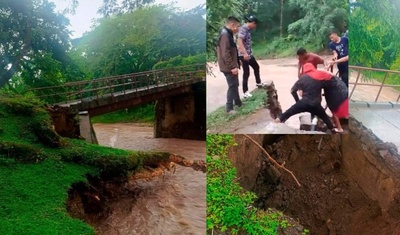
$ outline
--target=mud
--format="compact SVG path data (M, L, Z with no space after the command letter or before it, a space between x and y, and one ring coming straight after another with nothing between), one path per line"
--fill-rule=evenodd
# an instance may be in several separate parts
M291 107L295 102L290 93L290 89L297 80L297 58L293 57L292 58L274 59L258 60L260 68L261 80L264 82L273 81L278 94L279 94L279 101L283 111L284 111ZM207 114L211 113L219 107L225 105L226 100L225 93L227 89L226 80L223 74L219 70L218 66L215 64L209 64L209 67L212 74L207 74ZM300 124L299 117L305 113L292 116L285 124L294 129L299 129ZM248 83L249 89L252 90L256 88L254 74L251 69ZM239 88L240 97L243 98L242 86L241 82L242 78L242 72L240 69L239 74L240 85ZM322 56L326 59L331 58L328 56ZM253 133L248 131L245 133Z
M219 130L214 133L230 133L234 134L253 133L266 134L275 133L284 134L303 134L310 130L310 125L302 123L300 120L301 117L310 121L311 118L309 113L302 113L294 115L285 122L285 127L279 126L270 131L273 120L283 111L285 111L292 106L295 102L290 92L292 86L298 80L297 75L297 58L284 58L282 59L275 59L259 60L260 70L262 81L265 83L273 82L274 86L273 89L267 89L267 95L273 99L267 100L268 106L271 110L271 115L266 115L267 111L261 109L256 111L247 117L231 121L227 129ZM209 64L209 68L211 73L207 75L207 114L211 113L219 107L225 105L225 93L220 91L226 91L226 83L224 75L219 72L217 64ZM254 74L251 72L249 80L249 90L256 88ZM323 133L326 129L322 121L319 121L317 130ZM342 121L344 133L348 134L348 128L346 124L347 119ZM326 107L324 98L321 106ZM241 99L243 95L239 86ZM326 113L331 116L329 108ZM322 56L327 60L330 56ZM242 76L240 71L239 75L240 81Z
M400 157L393 145L381 141L353 118L350 124L351 132L347 135L251 135L258 143L262 144L272 157L280 163L285 162L285 166L294 173L302 186L298 187L293 178L285 172L276 168L270 164L257 147L242 135L235 135L236 142L240 145L232 148L230 154L233 164L238 170L238 175L244 188L256 192L259 198L256 206L264 209L269 208L275 208L296 219L306 228L310 229L311 234L322 235L371 235L380 234L391 235L400 234Z
M71 191L68 203L68 211L73 217L82 219L93 226L98 234L126 235L135 234L151 235L166 234L184 234L203 235L206 228L205 220L206 214L206 178L203 172L186 167L176 165L168 171L169 166L160 166L153 168L147 168L140 172L134 172L129 178L105 182L99 179L88 179L90 184L80 185L75 185ZM154 139L152 126L140 124L95 124L94 126L100 145L135 150L145 150L166 151L181 155L190 160L205 160L205 141L201 141L177 139Z

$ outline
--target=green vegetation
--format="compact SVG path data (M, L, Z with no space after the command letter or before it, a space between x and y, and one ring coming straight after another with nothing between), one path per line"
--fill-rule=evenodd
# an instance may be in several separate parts
M98 12L103 16L94 23L92 29L81 38L70 39L69 22L65 14L73 12L81 1L71 0L63 13L58 13L53 2L38 0L5 0L0 3L0 23L2 31L0 38L1 55L0 60L0 211L0 234L94 234L94 230L83 222L69 217L65 208L67 192L73 183L84 181L86 175L100 176L106 178L120 177L147 164L154 164L168 159L169 153L127 151L92 145L80 140L63 139L53 131L50 119L43 102L54 103L50 99L38 101L28 90L34 88L63 85L68 82L90 80L94 78L140 72L160 68L198 63L205 60L205 7L201 6L182 12L172 5L148 5L155 0L127 1L114 1L104 0ZM140 121L151 122L154 117L154 104L150 104L94 119L103 122Z
M255 14L260 21L252 35L253 44L256 58L260 58L281 57L294 56L299 47L303 47L316 52L327 49L329 41L328 34L331 29L335 28L341 33L345 33L348 20L348 1L344 0L321 1L317 0L270 0L266 1L254 0L239 0L225 1L209 0L207 3L207 51L208 59L211 60L214 56L214 50L219 31L223 25L226 18L230 15L236 16L244 23L244 15L249 14Z
M208 115L207 116L207 129L221 128L225 126L229 125L229 122L237 118L243 117L263 107L267 103L266 97L266 93L264 89L257 89L252 92L253 97L243 100L243 105L237 109L237 114L228 115L225 110L225 107L221 107L216 110Z
M82 140L62 138L52 130L50 118L42 102L31 96L21 96L0 94L0 216L0 234L94 234L94 230L88 225L79 220L73 219L68 216L65 205L68 190L73 183L85 181L85 175L99 176L105 179L119 177L125 177L128 173L147 165L167 161L169 154L161 152L151 152L129 151L104 147L90 144Z
M205 62L205 45L206 37L205 26L206 22L204 18L205 10L204 4L187 11L183 11L177 8L172 4L151 4L155 0L128 1L113 1L105 0L99 10L101 17L94 22L90 31L85 33L81 38L71 39L68 29L69 22L65 14L73 12L79 4L80 0L71 0L69 6L61 13L57 13L54 3L41 0L21 0L17 2L10 0L5 0L0 5L0 24L4 33L0 35L0 47L3 51L0 60L0 89L19 94L25 94L29 89L53 86L61 86L66 83L124 74L128 74L162 68L168 68ZM52 98L42 98L50 104L58 102L64 97ZM52 90L48 90L39 95L44 95ZM63 92L76 92L71 90ZM89 86L84 89L94 88Z
M204 53L199 53L201 54L192 55L194 56L183 57L180 55L172 58L166 61L161 61L154 65L153 68L154 69L162 69L173 68L177 66L187 65L198 64L205 64L206 62L206 54Z
M236 170L232 165L227 155L229 147L235 145L232 135L207 135L206 144L207 142L207 218L206 222L207 226L207 234L212 234L212 230L224 232L228 234L240 234L257 235L261 234L268 235L273 235L277 234L278 229L284 229L291 225L283 217L282 212L274 212L271 210L264 211L253 206L256 198L255 194L251 192L246 192L239 184L236 174ZM305 235L308 232L304 231Z
M303 47L309 52L320 54L322 50L319 45L311 44L305 44L297 42L288 42L284 39L277 39L270 42L263 42L256 44L254 44L253 49L253 53L256 58L261 59L282 58L289 57L293 57L298 48Z
M397 30L400 26L400 20L398 16L400 12L400 3L396 0L383 0L376 4L376 2L372 0L356 0L351 3L350 13L349 36L358 40L350 40L349 45L349 50L351 51L350 64L376 68L400 70L400 41L398 40L400 37L400 32Z
M391 0L384 0L379 2L379 4L371 0L354 0L350 5L350 14L349 37L358 40L350 40L349 45L349 50L351 51L350 64L359 66L395 70L400 71L400 40L400 32L397 30L400 26L400 20L398 16L400 12L400 6L399 1ZM379 72L372 72L364 71L364 80L377 79L375 80L382 82L385 73ZM386 79L385 84L400 84L400 76L391 74Z
M0 233L10 235L69 234L73 235L84 234L95 234L93 228L81 221L70 217L67 213L65 203L68 196L67 192L73 183L85 181L85 175L91 172L89 167L76 165L48 159L36 164L25 164L13 162L1 156L0 161Z
M98 116L91 118L91 122L94 123L121 123L136 122L153 124L154 123L155 113L155 104L146 104L124 110L123 110Z

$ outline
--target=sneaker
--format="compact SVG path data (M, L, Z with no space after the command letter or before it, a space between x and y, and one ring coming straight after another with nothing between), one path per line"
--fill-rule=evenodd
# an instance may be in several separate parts
M335 128L330 131L334 134L340 134L344 132L344 130L342 129Z
M262 83L258 83L255 85L259 88L262 88L265 84L261 82Z
M228 116L229 115L233 115L237 113L236 111L232 109L233 110L227 111Z
M244 93L244 98L251 98L252 96L249 91L248 91Z

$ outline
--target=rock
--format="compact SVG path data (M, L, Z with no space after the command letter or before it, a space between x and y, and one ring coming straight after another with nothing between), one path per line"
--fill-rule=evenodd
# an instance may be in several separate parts
M319 171L323 174L328 174L332 172L333 170L333 166L332 168L331 164L323 164L325 165L321 165L319 168Z
M304 228L303 226L299 225L300 226L296 226L296 230L299 232L303 232Z
M320 186L321 189L325 189L326 187L326 185L322 184Z
M338 194L341 193L342 189L338 187L333 190L334 192L334 193Z
M389 153L389 151L387 150L379 150L379 153L381 157L386 157Z

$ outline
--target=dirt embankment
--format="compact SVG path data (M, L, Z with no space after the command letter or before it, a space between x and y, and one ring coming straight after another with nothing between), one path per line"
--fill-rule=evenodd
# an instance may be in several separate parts
M294 218L299 219L300 223L311 230L311 234L322 235L326 234L333 235L371 235L380 234L391 235L400 234L400 165L397 150L390 144L383 143L354 119L350 119L351 133L347 135L320 136L316 135L250 135L260 143L279 163L286 162L285 166L294 173L303 186L299 187L290 175L277 169L269 163L258 148L243 136L239 135L235 137L239 145L231 149L230 156L241 180L241 184L247 189L256 192L259 197L257 206L261 208L275 208Z

